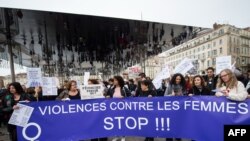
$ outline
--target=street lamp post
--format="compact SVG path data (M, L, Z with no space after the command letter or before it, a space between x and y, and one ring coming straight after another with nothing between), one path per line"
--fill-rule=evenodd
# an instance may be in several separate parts
M6 26L6 37L7 39L8 49L10 57L10 64L11 74L11 78L12 82L15 82L15 73L14 66L13 55L12 48L11 35L10 26L10 22L9 9L5 8L4 9L5 18Z

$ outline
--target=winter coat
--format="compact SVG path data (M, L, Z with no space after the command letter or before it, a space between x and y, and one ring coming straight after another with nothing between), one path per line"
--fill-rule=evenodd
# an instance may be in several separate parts
M229 90L229 94L227 98L231 100L238 101L243 101L247 98L248 94L245 88L243 83L239 81L238 82L237 86L232 89ZM221 92L216 92L216 96L223 96L225 95ZM220 90L226 90L226 87L224 86L220 88L218 89Z

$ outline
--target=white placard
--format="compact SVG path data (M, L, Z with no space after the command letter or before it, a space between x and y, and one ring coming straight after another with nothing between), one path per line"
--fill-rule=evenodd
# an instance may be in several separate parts
M34 108L29 106L18 103L17 106L20 108L15 110L14 110L8 123L14 125L23 127L26 126L29 120L34 109Z
M81 85L80 87L81 99L91 99L100 98L104 98L103 94L104 88L101 84L97 84L99 85Z
M187 58L186 58L183 60L175 67L174 72L175 73L180 73L184 75L186 75L184 74L190 70L190 69L194 67L191 60Z
M166 68L163 68L161 72L157 74L153 81L152 82L157 90L158 89L160 88L162 84L162 80L170 77L170 71L168 66L164 67Z
M27 82L28 80L27 85L27 87L33 87L42 86L42 79L41 68L27 68Z
M57 95L57 81L56 77L43 77L43 83L42 90L43 96L53 96Z
M232 68L231 61L231 56L223 56L221 57L216 57L216 74L218 74L224 69L231 69Z
M88 81L90 76L90 72L85 72L84 75L84 85L88 85Z

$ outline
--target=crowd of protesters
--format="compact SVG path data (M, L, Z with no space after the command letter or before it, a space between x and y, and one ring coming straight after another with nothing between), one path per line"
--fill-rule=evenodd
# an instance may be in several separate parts
M192 76L188 75L184 76L179 73L173 74L169 79L162 80L162 84L160 88L156 89L152 82L150 78L146 77L145 73L141 73L137 79L131 79L126 82L124 80L121 76L115 76L107 81L102 82L102 81L94 79L89 79L88 83L89 85L98 84L102 84L105 88L103 94L105 98L118 98L135 97L139 97L172 96L193 96L198 95L203 96L224 96L231 100L236 101L243 101L250 97L250 69L245 76L237 69L233 71L229 69L225 69L221 71L218 75L215 75L215 71L213 67L208 67L205 75L198 75ZM11 141L17 141L16 126L8 124L8 120L9 120L12 114L13 110L18 109L17 103L21 101L36 101L59 100L70 100L81 99L79 90L77 87L77 82L73 80L65 82L62 88L58 89L58 93L57 96L42 96L42 87L28 88L26 89L24 86L17 82L10 83L5 87L2 80L0 83L0 127L7 126ZM107 141L107 138L100 138L98 139L92 139L92 141ZM155 138L146 137L145 140L148 141L153 141ZM126 139L123 136L118 138L114 138L114 140L120 139L123 141ZM171 138L167 138L166 141L170 141L174 139ZM0 132L0 137L4 134ZM181 140L180 138L176 138L176 140Z

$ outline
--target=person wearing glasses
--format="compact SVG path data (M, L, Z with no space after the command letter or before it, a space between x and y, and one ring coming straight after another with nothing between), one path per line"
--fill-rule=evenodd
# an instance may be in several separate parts
M248 94L245 88L243 83L237 80L237 79L233 72L229 69L225 69L220 72L220 77L218 79L216 94L214 95L219 96L226 96L228 99L236 101L243 101L247 98Z

